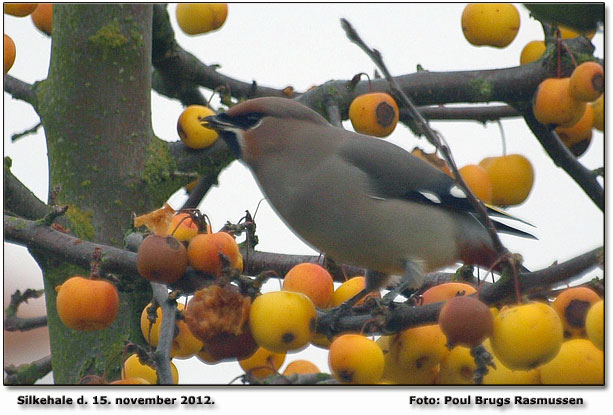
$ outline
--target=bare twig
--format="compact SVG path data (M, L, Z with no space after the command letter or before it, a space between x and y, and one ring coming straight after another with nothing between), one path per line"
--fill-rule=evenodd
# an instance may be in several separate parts
M4 321L4 330L9 331L27 331L46 326L47 324L47 316L41 316L29 318L20 317L16 316L6 317Z
M26 130L19 133L16 133L11 136L11 142L15 142L24 137L28 135L35 134L42 125L42 122L38 122L37 124L30 128Z
M10 94L13 98L21 100L26 102L32 105L36 111L38 103L36 94L33 86L14 77L10 75L4 74L4 90Z
M166 285L151 282L154 297L156 301L160 306L162 310L162 318L159 341L154 356L157 368L158 384L173 384L170 362L170 352L174 335L176 316L176 301L169 299L168 292Z
M4 329L8 331L25 331L45 326L47 324L47 320L46 316L42 316L33 318L21 318L16 315L19 307L23 302L27 303L29 299L38 298L44 294L44 290L27 289L22 294L20 290L16 290L11 296L11 300L9 305L5 311Z

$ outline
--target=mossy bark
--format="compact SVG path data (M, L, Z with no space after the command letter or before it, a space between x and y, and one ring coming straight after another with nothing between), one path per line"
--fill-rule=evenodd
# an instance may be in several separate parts
M36 85L40 114L47 138L50 190L59 187L55 203L70 206L67 215L72 233L81 238L110 245L121 246L123 233L131 226L131 212L142 213L156 208L171 194L172 180L168 172L173 166L157 166L161 171L151 172L152 160L159 160L159 151L151 152L160 140L153 135L151 123L151 60L152 6L145 4L54 4L52 50L48 78ZM119 375L119 360L125 341L143 342L139 324L140 311L151 298L150 285L143 279L132 282L130 292L120 291L121 302L120 315L110 328L93 332L79 332L66 328L58 318L55 305L56 296L55 287L75 273L88 274L89 270L77 269L39 252L31 252L43 269L54 378L56 383L73 384L86 374L104 374L111 379ZM157 177L160 191L144 192L145 188L151 188L151 177Z

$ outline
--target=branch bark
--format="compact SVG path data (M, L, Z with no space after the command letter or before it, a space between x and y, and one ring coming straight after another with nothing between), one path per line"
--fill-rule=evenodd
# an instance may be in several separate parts
M151 283L153 294L156 301L162 309L162 320L158 345L154 354L154 358L157 366L158 384L163 384L170 385L174 383L172 377L170 362L170 353L175 330L176 312L176 301L169 299L168 290L165 285L156 283Z
M4 74L4 88L5 92L9 93L14 99L18 99L26 102L32 105L32 106L38 113L38 100L33 86L10 75Z
M491 106L483 106L475 107L475 106L461 107L425 106L416 108L424 118L431 120L447 120L452 121L459 120L474 121L484 123L488 121L495 121L504 118L514 118L523 116L520 112L511 106L507 105L495 105ZM400 108L400 121L411 121L412 119L405 108Z
M5 159L5 165L3 178L4 180L4 209L24 218L34 220L39 219L50 213L51 209L48 205L39 199L18 179L14 176L10 170L10 160Z
M460 71L440 72L424 71L393 77L399 86L418 105L437 105L462 102L479 103L496 101L509 103L530 100L538 84L544 79L554 75L554 68L545 59L531 64L516 67L490 70ZM168 12L163 4L155 4L154 11L153 58L155 87L157 91L172 98L177 98L185 105L192 103L204 104L204 99L199 97L194 98L193 88L200 86L213 90L220 86L225 86L232 97L239 98L253 98L263 96L274 96L287 97L285 90L240 81L220 73L215 65L206 65L177 44L169 19ZM356 96L369 92L389 91L388 82L384 79L377 79L370 81L360 81L352 88L348 88L349 80L335 80L327 82L307 92L294 92L292 96L304 104L326 115L324 109L327 95L333 94L341 112L342 119L347 119L349 105ZM589 54L593 53L594 48L587 38L578 37L574 39L569 39L565 42L573 52ZM571 68L564 68L564 74L569 76Z
M50 227L42 225L30 220L9 216L4 214L4 223L5 241L14 243L24 246L31 250L43 251L47 255L52 256L63 262L67 262L85 268L89 268L94 250L100 247L102 256L101 273L114 273L133 278L140 278L136 268L136 253L106 245L82 240L66 233L60 232Z
M24 318L16 316L13 316L5 318L4 323L4 330L9 331L25 331L32 330L38 328L47 326L47 317L43 316L28 318Z
M179 99L183 105L197 104L205 105L206 101L198 90L199 86L213 90L220 86L224 86L234 97L247 98L253 98L263 96L286 96L282 90L274 88L260 86L254 81L250 83L240 81L220 73L215 65L207 65L177 44L165 4L154 4L153 8L153 57L152 62L154 67L153 86L156 91L169 97Z
M90 266L92 254L96 248L101 249L102 258L101 267L101 273L107 273L120 274L125 277L132 278L141 278L136 267L136 253L103 244L86 241L30 220L11 216L4 214L4 221L5 241L18 244L34 250L42 251L48 255L56 256L62 261L86 268ZM307 255L291 255L263 252L251 250L247 253L244 249L242 253L245 260L245 272L249 275L256 275L265 271L274 270L281 278L294 266L303 262L320 263L320 257ZM345 281L346 276L363 275L364 270L358 267L344 266L329 269L337 281ZM191 284L182 285L177 281L177 288L188 291Z
M16 367L12 365L4 368L7 375L4 379L4 385L32 385L39 379L45 376L52 370L51 361L51 356L47 356L31 363L21 365Z

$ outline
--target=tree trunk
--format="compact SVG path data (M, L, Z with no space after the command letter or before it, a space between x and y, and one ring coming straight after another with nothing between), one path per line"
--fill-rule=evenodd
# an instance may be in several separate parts
M164 156L167 146L153 135L151 123L151 60L152 6L143 4L55 4L53 8L52 52L48 78L36 85L40 114L46 134L48 152L50 193L59 188L54 202L59 205L69 205L67 215L71 232L80 238L121 247L124 232L131 226L131 212L143 213L158 207L170 194L170 188L148 193L145 188L159 185L168 177L167 170L154 168ZM79 269L37 252L31 252L43 269L54 379L57 384L73 384L86 374L105 374L110 379L118 378L120 360L125 340L144 342L139 329L139 313L151 297L150 285L143 279L128 281L126 277L118 276L121 301L119 316L110 328L92 332L73 331L64 326L57 315L55 287L75 273L88 275L89 270Z

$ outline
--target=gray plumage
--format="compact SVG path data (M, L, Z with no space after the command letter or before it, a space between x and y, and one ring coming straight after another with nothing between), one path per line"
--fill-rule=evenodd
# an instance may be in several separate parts
M378 273L399 275L409 269L430 271L461 261L489 266L496 258L491 239L485 228L471 211L472 207L461 194L454 181L441 171L397 146L386 141L348 131L330 124L316 112L293 100L278 98L257 98L234 106L225 113L207 118L210 127L216 129L233 150L252 171L260 187L272 206L288 226L307 243L339 262L361 266ZM368 281L368 289L376 288L384 281ZM416 288L422 283L412 272Z

